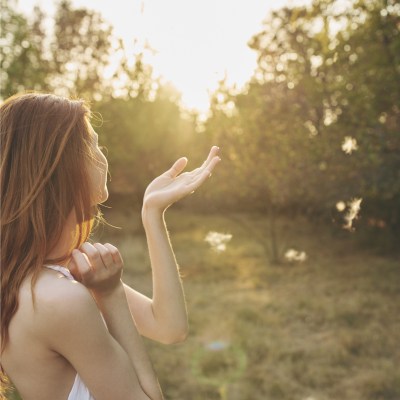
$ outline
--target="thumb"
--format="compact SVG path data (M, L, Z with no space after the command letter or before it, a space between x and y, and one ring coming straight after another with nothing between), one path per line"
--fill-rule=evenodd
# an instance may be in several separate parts
M180 173L183 171L187 164L188 160L186 157L180 157L167 172L170 177L174 178Z

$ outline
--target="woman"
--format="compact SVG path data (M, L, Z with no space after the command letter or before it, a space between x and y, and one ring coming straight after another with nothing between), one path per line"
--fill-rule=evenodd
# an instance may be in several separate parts
M30 93L11 97L1 105L0 133L1 137L1 333L2 369L14 383L24 400L87 400L162 399L162 393L141 339L140 334L165 344L183 340L187 333L187 319L183 291L176 262L169 240L163 216L165 210L173 203L197 189L209 176L219 160L218 147L214 146L202 166L190 172L181 173L187 164L187 158L179 158L172 167L149 185L144 195L142 218L146 234L153 274L153 298L149 299L122 282L123 261L118 250L113 245L87 242L95 218L99 215L97 205L108 198L106 182L108 164L98 145L98 138L89 121L91 112L82 101L68 99L49 94Z

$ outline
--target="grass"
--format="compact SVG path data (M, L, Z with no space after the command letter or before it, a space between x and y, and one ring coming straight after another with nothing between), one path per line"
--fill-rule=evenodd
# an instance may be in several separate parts
M264 399L271 400L400 400L400 314L397 309L400 299L400 264L398 259L373 254L356 246L353 234L338 234L323 226L314 226L302 219L279 221L281 252L290 247L306 252L308 258L304 263L271 265L268 256L268 220L261 215L198 215L171 208L166 215L170 235L183 278L190 320L190 335L186 342L169 347L145 340L166 398L170 400L211 400L215 399L246 400ZM120 249L125 260L124 280L147 295L151 295L151 275L146 244L138 214L123 216L111 210L107 216L109 223L124 226L122 231L105 228L99 240L114 243ZM210 230L234 235L224 251L217 253L203 240ZM210 345L218 341L224 344L221 349L209 349Z

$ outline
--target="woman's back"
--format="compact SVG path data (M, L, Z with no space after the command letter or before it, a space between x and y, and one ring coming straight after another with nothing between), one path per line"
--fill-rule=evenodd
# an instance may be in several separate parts
M35 311L32 302L30 276L25 279L19 291L19 307L9 326L10 341L2 356L2 365L19 390L24 400L35 399L64 400L68 397L74 382L76 374L75 370L65 358L47 346L46 333L49 324L52 320L52 316L47 314L52 310L46 305L60 293L64 293L74 283L59 272L43 268L38 280L34 288L35 298Z

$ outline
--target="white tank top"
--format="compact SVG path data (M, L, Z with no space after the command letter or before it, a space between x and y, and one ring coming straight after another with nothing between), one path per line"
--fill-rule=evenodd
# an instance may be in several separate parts
M81 379L79 375L77 374L74 381L72 388L67 399L68 400L95 400L84 383ZM74 280L73 276L67 268L61 266L55 265L46 265L45 267L59 272L69 279Z

